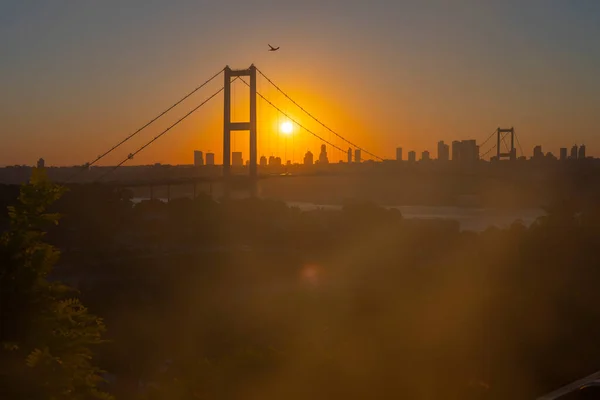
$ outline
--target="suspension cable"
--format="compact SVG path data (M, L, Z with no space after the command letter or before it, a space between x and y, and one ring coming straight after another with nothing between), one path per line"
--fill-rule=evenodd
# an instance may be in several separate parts
M520 143L518 136L515 132L514 135L516 139L518 145L521 153L521 156L524 156L523 150Z
M495 149L496 149L497 145L492 146L487 152L484 153L484 154L480 156L480 159L482 159L492 151Z
M497 130L494 130L494 131L484 142L480 144L480 147L484 146L487 142L497 134Z
M261 76L262 76L289 100L304 112L310 117L329 131L349 144L355 148L360 150L365 153L383 162L383 158L379 157L374 154L369 152L363 148L353 143L336 132L330 128L299 104L294 100L285 92L269 78L261 71L257 67L256 69ZM338 149L340 147L334 146Z
M266 102L283 115L287 117L290 121L294 123L312 135L316 137L322 141L339 150L344 152L344 150L329 141L318 135L306 127L286 113L274 104L260 93L256 92L259 97ZM251 86L244 79L240 77L241 81L248 86Z
M84 165L83 168L68 179L67 178L67 182L71 181L74 178L82 171L91 166L95 164L102 159L135 136L177 106L213 80L222 73L224 69L222 69L183 97L161 113L121 141L99 156L91 162Z
M149 146L176 126L191 115L209 101L225 89L223 87L215 92L205 100L163 131L148 142L142 146L134 152L129 154L125 159L105 173L98 178L95 182L101 181L104 177L113 172L135 156ZM234 79L232 82L236 80Z

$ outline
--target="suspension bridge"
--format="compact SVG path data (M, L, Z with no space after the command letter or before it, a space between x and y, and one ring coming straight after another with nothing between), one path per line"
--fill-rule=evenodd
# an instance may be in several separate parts
M338 151L341 159L347 154L349 163L355 153L355 161L366 161L381 162L386 161L382 156L378 155L350 139L348 134L341 134L291 96L256 66L252 65L245 69L232 69L228 66L224 67L132 133L128 135L85 165L66 181L71 182L80 174L99 164L104 159L124 146L195 94L220 77L223 79L223 85L217 90L205 96L203 100L182 116L159 133L131 152L114 166L102 168L102 173L93 181L109 183L115 171L134 159L139 154L174 130L181 123L200 110L223 92L223 130L222 151L223 161L218 174L209 176L157 181L153 183L165 185L222 180L226 181L240 180L240 176L232 176L232 133L239 131L248 131L248 142L249 156L246 179L250 182L254 182L265 177L258 174L258 139L257 101L259 100L284 117L303 133L309 136L319 144ZM516 159L515 140L519 141L513 128L505 129L498 128L478 146L478 159L482 159L496 150L497 159ZM247 121L232 121L232 86L235 81L239 81L249 88L249 117ZM258 91L256 86L260 78L276 93L295 108L295 113L290 112L275 100ZM137 178L127 184L131 186L150 184ZM319 129L311 128L305 120L310 122ZM302 115L304 119L298 118L294 115ZM497 141L490 141L496 135Z

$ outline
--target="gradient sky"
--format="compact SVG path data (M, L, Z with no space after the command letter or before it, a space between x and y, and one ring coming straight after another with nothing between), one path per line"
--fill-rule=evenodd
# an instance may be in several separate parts
M373 152L393 159L395 146L418 152L429 148L434 156L437 140L470 139L484 140L498 126L514 126L526 155L536 143L557 154L559 147L585 143L591 155L600 155L600 0L447 1L443 0L253 1L249 0L197 1L74 1L0 0L0 136L0 165L31 164L43 156L49 165L83 164L135 130L227 64L236 69L254 64L333 128ZM222 96L218 97L135 159L133 163L192 163L192 149L215 151L220 161L222 145ZM307 148L315 152L320 143L299 130L287 139L275 133L277 123L285 118L259 101L259 153L299 160ZM114 164L223 85L221 78L103 163ZM262 80L258 90L327 139L332 136L305 118ZM235 85L233 94L236 100L235 117L243 115L244 85ZM244 132L234 137L234 149L246 152ZM278 53L266 52L267 42L282 47ZM342 155L332 151L331 156L336 162ZM332 139L334 143L347 148L341 141Z

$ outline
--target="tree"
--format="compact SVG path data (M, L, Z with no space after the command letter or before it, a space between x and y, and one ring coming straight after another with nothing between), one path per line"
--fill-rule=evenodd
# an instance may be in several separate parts
M46 212L48 207L62 196L64 189L48 181L43 170L34 169L30 183L21 187L18 204L8 208L10 227L0 238L0 375L5 381L0 381L0 398L54 399L111 399L110 395L98 389L102 381L100 369L92 364L92 347L103 342L102 335L105 329L102 320L91 314L75 296L74 290L60 283L51 281L48 277L59 257L59 251L44 241L47 226L58 224L59 215Z

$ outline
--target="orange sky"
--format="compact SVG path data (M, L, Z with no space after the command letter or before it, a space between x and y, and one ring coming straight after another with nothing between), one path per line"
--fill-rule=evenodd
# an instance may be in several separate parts
M56 6L15 3L1 15L0 46L3 56L0 72L3 94L0 98L1 138L0 165L31 164L43 156L49 165L82 164L94 158L148 121L224 66L247 68L252 62L299 102L338 132L375 154L393 159L396 146L420 152L428 148L435 157L436 141L473 138L481 142L499 125L515 127L526 156L537 143L557 155L559 147L585 143L592 155L600 145L595 129L600 123L597 107L600 102L600 46L595 38L600 37L600 7L595 1L572 5L533 1L525 5L510 1L493 4L459 0L451 5L441 1L362 2L350 0L342 7L311 0L301 3L284 0L275 5L266 1L166 5L134 1ZM215 152L221 161L223 96L219 96L134 159L133 163L192 163L194 149ZM259 155L276 155L299 162L307 149L317 153L320 143L298 128L291 139L275 133L276 124L284 118L259 99ZM116 164L223 85L221 77L100 164ZM344 149L348 147L283 99L265 80L259 79L258 90L293 116ZM245 87L236 83L234 93L239 115L243 112ZM236 133L232 149L247 152L242 146L244 133ZM266 52L268 43L282 47L278 53ZM345 157L330 149L331 161Z

